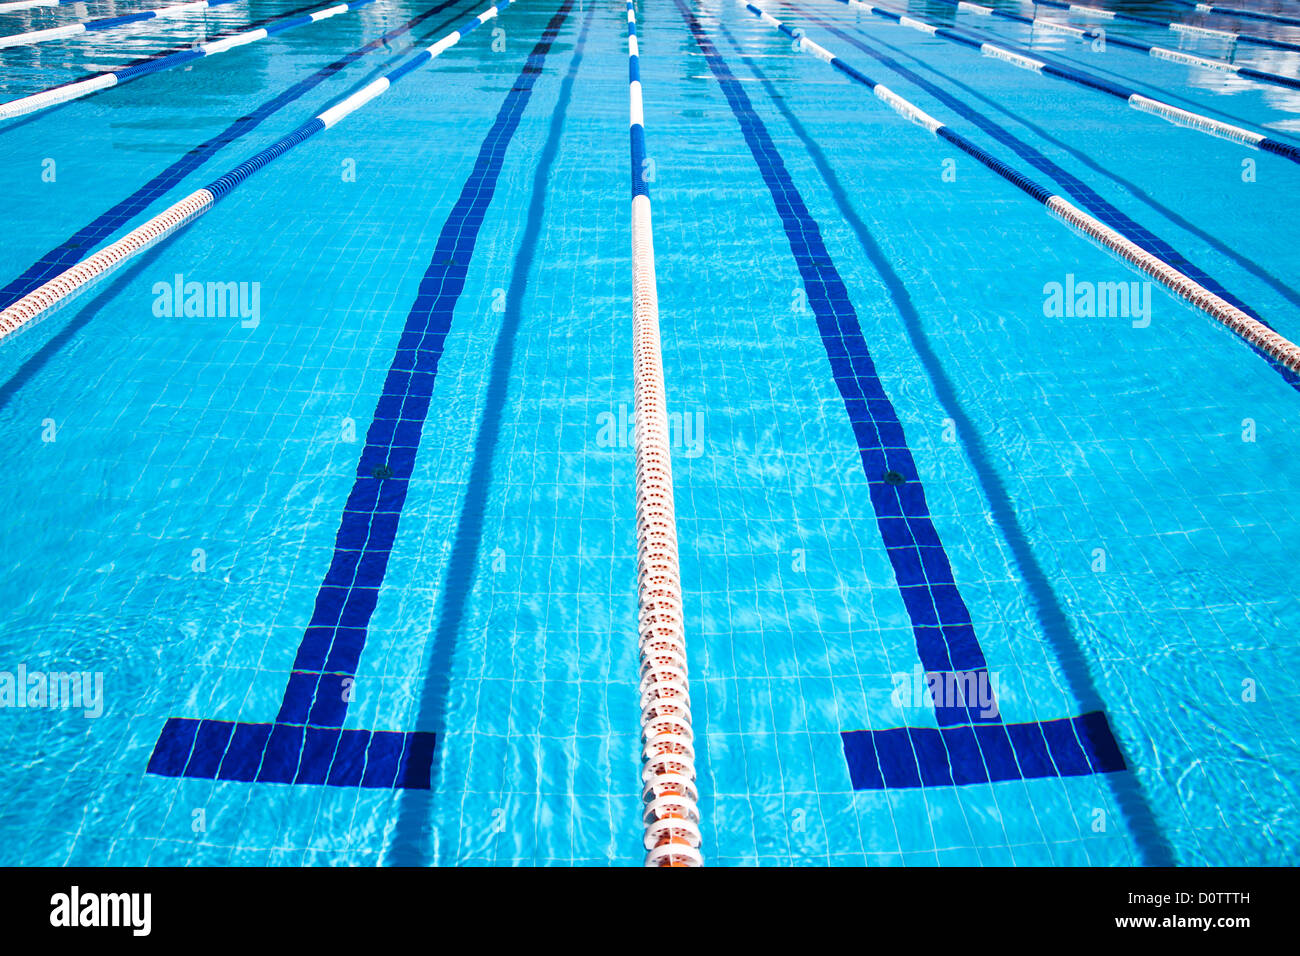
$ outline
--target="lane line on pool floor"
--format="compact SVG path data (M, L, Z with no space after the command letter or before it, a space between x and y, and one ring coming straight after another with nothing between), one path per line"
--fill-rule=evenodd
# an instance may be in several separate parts
M573 94L573 87L584 58L588 33L599 6L584 2L587 11L577 35L569 63L550 114L546 137L533 168L530 198L523 217L524 227L511 266L500 327L494 344L467 478L447 561L437 593L437 617L416 716L415 726L439 729L448 727L448 707L461 632L466 622L482 552L484 524L492 491L503 420L508 409L517 337L526 317L524 310L532 271L547 223L548 196ZM417 794L407 793L399 803L387 864L402 866L428 864L426 834L437 809ZM438 789L441 764L435 760L431 776L431 789ZM510 487L508 482L496 485L498 490Z
M96 281L148 247L172 234L212 207L251 175L314 135L335 125L347 116L381 95L407 75L439 56L473 30L511 5L516 0L502 0L383 76L332 106L206 186L192 193L115 242L44 283L0 312L0 343L18 329L63 303L89 283Z
M841 737L854 789L889 789L1112 773L1128 769L1086 670L1071 679L1071 689L1085 711L1081 717L1007 725L993 700L987 664L927 504L924 489L896 411L881 382L846 287L768 131L745 92L684 0L674 0L730 107L774 203L812 308L858 447L877 524L909 618L923 669L940 679L940 686L977 686L988 692L974 701L968 696L935 695L932 702L939 727L843 732ZM1149 808L1140 800L1120 803L1149 860L1166 858L1139 835L1159 832ZM1077 661L1063 657L1061 667L1074 670Z
M1070 663L1061 669L1076 700L1100 700L1086 665L1080 662L1080 649L1065 611L1022 526L1016 506L981 434L966 411L958 390L933 347L917 307L890 257L861 218L825 154L801 122L787 100L743 48L724 23L718 22L717 27L756 78L777 110L806 149L838 209L887 288L890 301L944 412L954 421L959 442L969 462L995 524L1010 549L1039 628L1058 659ZM1136 780L1130 775L1114 775L1109 778L1124 815L1134 822L1150 818ZM1166 862L1172 859L1165 840L1157 834L1141 836L1143 858L1149 862Z
M98 73L85 78L58 85L0 104L0 122L62 104L144 77L226 52L299 27L355 11L377 0L350 0L344 3L317 9L309 13L266 21L266 25L244 30L199 45L148 57L120 69Z
M354 483L343 510L330 563L294 661L278 714L271 724L169 717L160 734L147 771L164 776L255 782L429 790L437 731L384 732L342 729L356 672L391 556L431 401L439 364L488 207L494 195L508 149L553 44L575 1L564 0L525 62L480 147L475 163L440 233L406 320L358 461ZM496 6L464 30L495 16Z
M24 45L32 45L73 36L84 33L110 30L123 26L152 20L182 17L201 10L237 2L241 0L192 0L186 3L111 17L73 23L19 34L0 36L0 49Z
M973 49L983 55L1022 69L1087 87L1126 101L1130 107L1156 116L1173 124L1270 152L1300 164L1300 147L1233 124L1144 95L1135 89L1038 56L1034 51L1009 41L990 42L983 36L938 25L911 17L897 11L858 0L836 0L849 7L860 9L899 25ZM1288 86L1300 88L1300 81L1267 74ZM1260 72L1234 67L1242 76Z
M254 108L219 133L193 148L150 180L43 255L20 274L0 289L0 312L77 260L84 250L102 241L214 156L216 152L251 132L267 119L357 60L387 46L389 42L411 31L426 20L449 8L473 0L445 0L420 15L397 26L341 58L330 63ZM452 17L432 29L436 33L457 21Z
M766 24L797 40L801 49L864 86L902 117L956 146L1022 191L1076 231L1118 255L1294 373L1300 373L1300 347L1105 224L1006 164L888 88L870 79L830 51L751 3L745 3L746 9Z
M924 90L997 141L1006 146L1035 168L1048 175L1069 192L1093 214L1126 236L1132 237L1136 245L1182 272L1268 328L1274 328L1255 311L1165 241L1133 220L1081 180L1064 169L1029 144L940 86L922 77L862 40L789 0L782 0L781 5L873 58L900 76ZM1247 342L1248 346L1265 360L1294 388L1300 391L1300 375L1257 348L1253 343Z
M695 740L692 724L666 392L661 349L658 298L649 191L645 175L647 157L636 14L632 0L627 0L633 309L633 367L635 430L635 461L640 721L642 740L645 866L703 866L695 761Z

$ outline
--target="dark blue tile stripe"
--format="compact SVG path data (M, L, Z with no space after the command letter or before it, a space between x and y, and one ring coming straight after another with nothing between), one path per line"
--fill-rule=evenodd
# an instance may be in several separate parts
M786 9L805 17L838 38L860 50L924 90L995 139L1009 148L1035 168L1050 176L1074 197L1090 213L1119 231L1146 251L1158 257L1267 327L1272 328L1259 314L1171 245L1112 205L1088 185L1003 127L936 84L922 77L899 62L821 17L791 3L782 3ZM1295 389L1300 390L1300 376L1251 344L1245 343ZM962 142L954 142L961 149Z
M299 652L279 720L339 727L346 705L339 692L340 681L353 674L366 637L366 629L384 577L433 390L438 365L486 211L494 193L507 148L517 128L543 64L572 4L567 1L553 18L516 81L482 145L474 167L438 239L431 262L419 286L369 430L337 535L333 560L320 589L313 614ZM375 477L380 468L388 468L392 477Z
M426 788L434 738L432 733L397 735L340 730L348 707L344 685L355 673L391 553L432 394L438 366L488 205L492 200L507 150L551 48L573 4L565 0L528 58L482 144L471 173L443 227L406 322L370 426L335 541L335 549L297 655L275 723L268 725L170 719L162 732L149 765L150 772L170 776L367 786L367 779L412 779ZM418 756L405 775L384 776L390 764L401 768L395 737L403 737L401 753L412 751ZM384 754L383 772L360 769L376 758L377 748Z
M1090 712L1079 717L1040 722L928 728L903 727L888 730L843 732L841 736L854 790L874 790L936 786L955 786L1008 780L1074 776L1123 771L1127 766L1102 712Z
M954 582L949 561L929 513L923 489L898 416L879 379L846 288L825 247L819 229L788 174L779 153L749 99L704 30L679 0L675 0L733 111L775 203L800 274L857 442L877 521L911 622L921 662L927 672L983 672L986 666L968 611ZM968 706L939 709L941 723L991 719ZM905 479L900 485L885 480L892 471Z
M948 558L931 519L916 468L897 414L881 383L845 287L823 243L819 229L786 170L782 158L744 90L683 0L675 1L738 122L780 216L858 443L878 526L912 625L918 654L927 673L956 672L962 680L987 680L986 664L967 609L956 586ZM843 735L856 789L892 787L934 786L1045 775L1049 765L1056 776L1125 769L1122 758L1102 712L1047 723L1004 725L991 697L979 702L934 701L938 728L905 728ZM885 480L890 471L903 479L901 483Z
M218 151L252 131L264 121L358 59L387 46L388 42L440 12L466 0L446 0L426 12L398 26L300 81L237 120L220 133L192 149L141 187L44 255L0 290L0 309L4 309L85 256L90 249L100 243L210 159ZM454 18L435 28L435 32L452 22ZM318 3L300 9L317 9Z
M383 788L429 789L435 734L423 732L379 732L296 726L282 723L260 724L172 718L167 721L151 756L147 771L155 775L236 781Z

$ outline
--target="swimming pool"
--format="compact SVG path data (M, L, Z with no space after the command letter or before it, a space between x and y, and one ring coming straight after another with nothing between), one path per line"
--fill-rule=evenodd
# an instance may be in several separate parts
M1300 385L1296 373L1034 200L1056 195L1292 343L1299 337L1300 25L1107 0L1109 9L1271 40L1273 45L998 0L999 17L967 3L880 1L909 23L837 0L761 0L793 37L736 0L644 0L636 8L646 156L629 160L628 18L621 0L519 0L465 32L490 1L375 0L310 21L325 5L246 0L0 51L0 99L11 101L97 73L130 70L111 88L0 121L0 311L205 186L211 206L0 340L0 594L0 861L10 865L639 864L644 860L629 183L643 180L651 201L702 854L710 865L1202 865L1295 863L1300 714L1297 585L1300 463L1291 446ZM90 3L0 13L4 35L149 9L145 2ZM235 35L265 22L268 36L141 70L142 59ZM85 675L78 707L53 706L60 675ZM1115 38L1244 67L1245 73L1126 46ZM465 36L407 73L401 65L459 28ZM1300 3L1252 0L1250 8L1300 17Z

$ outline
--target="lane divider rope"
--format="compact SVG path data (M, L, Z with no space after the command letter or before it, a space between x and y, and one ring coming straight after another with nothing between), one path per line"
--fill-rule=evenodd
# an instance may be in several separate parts
M1091 88L1126 101L1131 108L1154 115L1171 123L1269 152L1300 165L1300 147L1268 137L1263 134L1145 96L1130 88L1033 56L1031 52L1011 45L992 44L979 37L932 24L913 21L922 32L977 50L983 55L1010 63L1021 68ZM863 9L884 19L906 26L905 19L910 19L891 9L872 5L861 0L838 0L849 6Z
M1242 34L1186 24L1175 24L1135 17L1095 7L1058 3L1041 2L1042 5L1070 11L1082 16L1089 16L1110 20L1130 20L1145 24L1168 28L1172 31L1184 35L1237 42L1296 52L1300 50L1300 44L1249 34ZM1100 31L1075 28L1055 21L1021 15L963 0L939 0L947 5L978 15L990 16L1093 40L1102 36ZM1129 48L1150 51L1152 47L1132 39L1105 34L1106 42ZM1032 4L1035 0L1021 0Z
M48 281L0 312L0 342L19 329L61 303L90 282L97 280L206 211L251 175L318 132L328 129L359 108L382 94L402 78L454 46L466 35L510 6L516 0L502 0L396 68L318 115L217 179L181 200L108 246Z
M1274 47L1281 42L1271 38L1214 29L1178 22L1143 17L1093 6L1063 2L1059 0L1021 0L1027 3L1061 10L1078 17L1133 23L1169 30L1180 34ZM1293 25L1300 25L1300 20L1290 20ZM1293 44L1283 44L1282 48L1293 48Z
M443 0L440 3L315 71L284 89L237 119L223 130L194 147L149 180L44 254L19 275L0 288L0 309L5 308L78 259L81 250L95 247L214 157L216 153L250 133L265 121L357 61L382 49L399 57L420 44L424 37L393 43L441 12L468 0ZM430 38L459 21L463 14L459 13L430 28Z
M649 193L644 177L645 137L635 10L632 0L627 1L632 199L633 327L638 576L638 624L642 739L645 866L650 867L703 866L686 655L667 410L662 360Z
M1300 347L1212 292L1105 224L1006 164L897 94L872 80L828 50L751 3L745 3L747 10L764 22L796 40L800 49L822 60L853 80L867 87L880 99L905 118L958 147L1044 206L1050 214L1127 261L1291 371L1300 373Z
M357 10L376 0L351 0L350 1L269 23L256 29L246 30L190 48L147 59L119 69L98 74L0 104L0 122L54 106L149 75L173 68L206 57L225 52L298 27Z
M182 4L118 16L68 24L14 35L0 36L0 49L17 46L36 44L69 37L88 32L104 31L127 25L154 19L165 19L185 16L203 9L234 3L241 0L194 0Z
M1291 17L1271 12L1257 11L1240 8L1221 7L1192 0L1167 0L1176 5L1193 9L1203 15L1215 15L1225 17L1273 22L1286 25L1300 26L1300 18Z
M1003 15L1001 11L965 0L938 0L962 11L983 15L995 15L1036 28L1073 37L1081 41L1088 41L1104 37L1105 43L1145 53L1154 58L1233 74L1246 78L1300 90L1300 78L1259 70L1223 59L1205 57L1179 50L1147 44L1128 38L1094 30L1078 28L1054 21L1008 14Z
M1006 128L938 84L924 78L866 40L865 36L855 36L846 23L838 25L788 0L781 0L781 4L792 16L801 15L837 39L846 43L931 95L940 103L1010 150L1034 169L1050 177L1073 202L1122 234L1133 237L1144 250L1175 266L1187 275L1255 319L1269 325L1260 315L1177 249L1111 204L1093 189ZM1300 391L1300 375L1261 355L1292 389Z

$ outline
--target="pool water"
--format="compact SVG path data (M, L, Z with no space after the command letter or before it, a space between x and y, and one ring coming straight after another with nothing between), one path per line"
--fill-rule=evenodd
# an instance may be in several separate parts
M638 865L643 859L637 632L626 17L620 0L520 0L431 63L251 176L205 214L0 346L0 862L9 865ZM1300 839L1299 459L1293 443L1300 397L1296 379L1186 302L1069 228L951 143L931 135L731 0L642 0L636 11L682 569L704 856L713 865L1249 865L1294 863ZM832 0L763 0L762 7L1037 182L1151 247L1294 341L1300 334L1300 174L1286 158L1169 123L1097 90L1040 75ZM242 162L483 10L486 2L383 1L0 125L0 306L106 243ZM911 17L977 34L1285 143L1300 143L1300 91L930 3L911 1ZM304 8L290 0L247 0L184 17L0 51L4 101ZM1294 78L1300 53L1105 21L1106 31ZM98 707L60 708L4 697L4 674L98 674ZM980 716L936 707L923 675L956 646L986 693ZM148 8L147 3L91 3L0 15L0 35ZM1300 28L1109 0L1106 7L1300 43ZM1122 308L1078 308L1078 291L1136 283ZM1037 17L1080 26L1092 21L1039 7ZM411 375L414 335L434 358ZM1252 4L1299 17L1294 2Z

